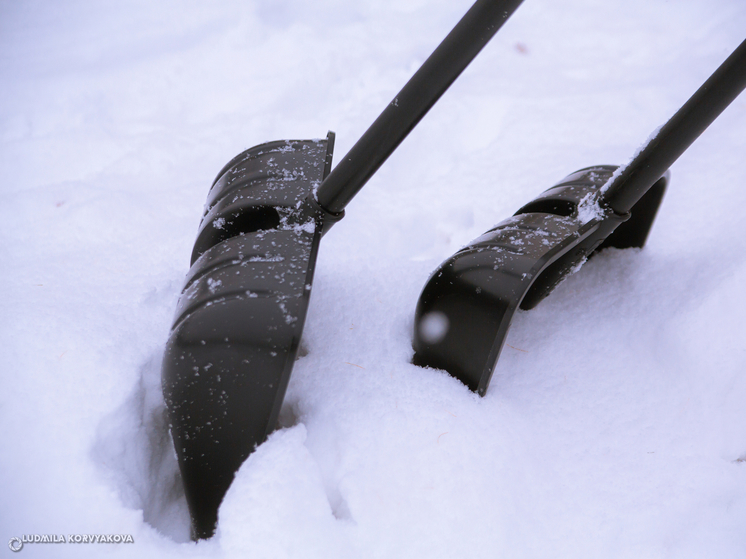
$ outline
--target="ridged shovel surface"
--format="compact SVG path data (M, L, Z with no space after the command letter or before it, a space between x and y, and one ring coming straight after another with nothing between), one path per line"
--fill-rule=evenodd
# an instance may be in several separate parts
M275 142L258 146L234 158L218 176L210 192L193 255L193 261L180 300L164 358L162 384L173 436L196 538L211 537L216 523L218 508L240 465L275 427L303 329L321 228L317 212L306 200L309 192L323 180L331 154L331 136L328 140Z
M574 173L519 210L514 216L504 221L450 257L431 275L420 296L416 310L413 345L415 352L413 364L446 370L480 395L485 395L515 312L519 309L531 309L550 293L558 283L579 266L596 250L608 246L623 248L643 245L665 190L667 175L659 180L628 214L620 216L609 210L583 215L583 203L590 209L599 192L616 168L612 166L595 166Z

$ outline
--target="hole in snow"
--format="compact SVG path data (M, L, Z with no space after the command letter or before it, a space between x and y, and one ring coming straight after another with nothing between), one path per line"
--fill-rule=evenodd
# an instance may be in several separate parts
M178 542L190 541L190 520L181 477L170 433L160 385L160 369L162 354L156 354L140 368L140 380L135 389L119 408L103 419L98 427L91 457L117 490L125 506L143 511L143 520L163 534Z
M294 426L299 423L299 414L294 403L283 402L277 421L276 429L286 429Z

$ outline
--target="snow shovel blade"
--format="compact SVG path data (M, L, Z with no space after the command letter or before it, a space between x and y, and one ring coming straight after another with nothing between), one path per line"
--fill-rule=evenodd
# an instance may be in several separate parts
M231 161L219 175L210 191L206 210L195 245L192 264L182 292L164 358L162 374L164 397L193 525L193 535L199 539L213 536L219 505L241 463L274 430L303 329L321 231L321 218L307 200L310 190L322 181L331 161L333 134L326 139L267 143L250 149Z
M629 214L621 216L609 211L583 217L582 202L595 196L615 170L615 166L597 166L581 170L569 176L445 261L431 276L422 292L415 313L414 364L446 370L480 395L485 394L516 309L532 309L594 251L610 246L618 248L643 247L668 182L668 173L661 178Z
M485 394L515 310L533 308L564 278L579 267L594 251L607 246L622 248L643 245L669 180L668 169L746 87L746 39L735 50L666 124L656 131L628 164L621 168L603 166L584 169L570 176L446 261L430 278L421 295L416 310L413 346L415 364L444 369L481 395Z

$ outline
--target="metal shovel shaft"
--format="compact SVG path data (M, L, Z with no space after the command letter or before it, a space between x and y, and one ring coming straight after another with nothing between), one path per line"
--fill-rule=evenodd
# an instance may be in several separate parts
M318 188L315 199L323 209L332 214L339 214L354 196L358 192L476 56L519 6L523 0L477 0L448 35Z
M746 87L746 39L657 133L644 148L602 191L603 201L618 214L626 214L646 192Z

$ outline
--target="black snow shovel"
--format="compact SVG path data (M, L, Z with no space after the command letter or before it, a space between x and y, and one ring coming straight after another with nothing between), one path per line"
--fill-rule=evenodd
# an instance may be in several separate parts
M643 247L669 179L669 167L746 87L746 44L745 40L668 122L653 135L645 147L626 166L618 167L604 165L586 168L572 174L449 258L431 275L420 296L416 310L413 345L415 364L445 370L481 395L485 394L514 314L518 308L531 310L569 274L577 270L593 252L606 247Z
M256 146L236 156L220 171L209 193L188 273L165 352L162 371L163 392L191 518L193 538L209 538L214 534L219 506L242 462L275 428L303 329L320 238L342 215L347 204L517 8L522 0L478 0L330 174L334 137L330 132L326 139L277 141Z

